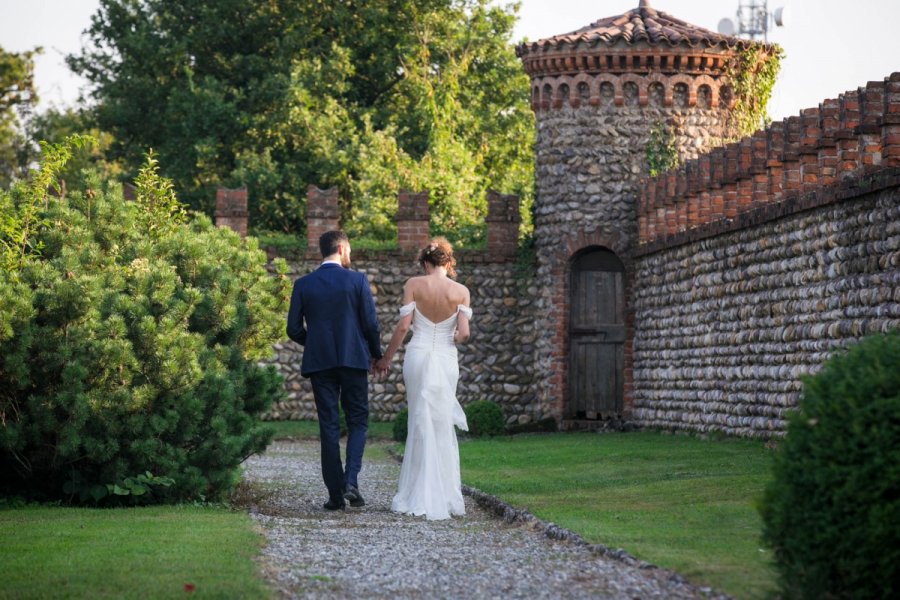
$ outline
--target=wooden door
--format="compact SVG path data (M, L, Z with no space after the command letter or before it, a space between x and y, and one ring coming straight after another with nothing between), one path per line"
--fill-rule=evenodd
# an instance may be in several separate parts
M574 261L572 269L569 329L569 395L565 413L566 419L589 420L601 419L621 415L623 404L623 372L625 329L624 324L624 267L615 254L607 250L597 249L581 255Z

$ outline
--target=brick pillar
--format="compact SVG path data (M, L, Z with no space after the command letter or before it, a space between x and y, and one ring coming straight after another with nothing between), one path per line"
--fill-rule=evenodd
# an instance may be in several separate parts
M884 100L882 136L882 164L886 166L900 166L900 72L895 72L887 79Z
M724 217L728 219L734 219L738 213L737 201L738 193L737 188L738 166L740 151L739 143L734 142L729 144L724 147L724 190L723 201Z
M666 207L666 227L668 235L674 235L678 230L678 219L677 210L678 212L677 200L675 196L675 176L671 170L661 177L664 187L664 203Z
M800 167L800 188L802 193L813 192L818 188L819 175L818 162L818 143L822 133L819 127L819 108L808 108L801 111L801 136L799 149Z
M398 245L401 250L408 251L414 251L425 247L429 241L429 219L428 192L414 193L402 190L398 193L398 207L395 220L397 225L398 235Z
M845 179L852 177L859 164L859 142L855 131L859 124L859 91L853 91L841 95L839 99L839 116L838 130L835 135L837 146L837 179Z
M784 129L783 122L779 122L771 125L766 131L766 152L767 156L766 167L768 174L768 187L767 192L770 202L780 202L783 198L783 192L782 188L783 178L783 165L782 161L783 151L783 139Z
M640 243L647 243L655 239L657 234L656 223L655 188L654 182L652 180L642 186L642 195L644 208L641 215L642 221L646 225L640 234Z
M737 207L739 212L745 212L751 207L753 199L752 162L752 137L743 137L738 144L738 154Z
M677 224L679 231L689 229L687 193L687 182L685 170L682 168L675 169L675 201L677 209Z
M219 186L216 191L216 197L214 217L216 226L230 228L239 234L241 238L246 237L248 225L248 194L246 188L228 189Z
M654 193L655 201L657 208L657 231L660 236L665 237L671 234L669 226L669 211L666 199L666 177L663 175L657 175L652 181L655 189Z
M487 247L490 254L502 257L512 257L516 255L520 222L519 201L518 195L502 195L490 189L487 194L488 206L488 213L486 218L487 230Z
M753 205L758 206L770 201L768 194L768 187L767 154L767 134L766 130L758 130L752 135L751 142L750 172L752 177L752 187L751 196Z
M860 112L860 124L857 128L857 132L859 141L860 159L863 169L866 169L879 166L882 158L881 149L881 124L884 108L884 96L886 89L886 82L869 82L861 93Z
M725 217L725 191L724 187L725 177L725 151L721 146L715 148L709 153L710 161L710 200L709 221L716 221Z
M801 135L801 120L799 116L792 116L784 120L783 125L784 129L783 134L782 159L783 167L782 188L785 199L789 196L796 196L800 190L800 173L799 150Z
M699 163L696 159L686 162L685 169L685 184L686 206L688 229L696 227L702 223L700 215L700 197L698 193L700 187L699 182Z
M829 185L835 181L837 172L838 152L836 137L839 127L839 116L840 104L838 99L829 99L822 102L819 108L819 128L821 132L821 137L818 143L818 187Z
M312 258L320 257L319 239L325 232L339 229L339 217L338 188L334 187L323 190L314 185L309 185L307 189L307 207L306 211L307 223L307 255Z
M698 166L698 189L700 194L699 205L699 219L701 223L709 223L712 219L711 195L709 190L711 189L711 159L709 153L700 156Z

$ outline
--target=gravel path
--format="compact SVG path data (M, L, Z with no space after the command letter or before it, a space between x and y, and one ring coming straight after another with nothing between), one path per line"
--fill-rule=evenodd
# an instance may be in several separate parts
M368 503L365 507L332 513L321 508L327 496L320 475L318 441L277 441L265 453L246 460L244 478L257 497L250 514L262 528L267 539L262 558L263 572L284 598L709 598L712 591L687 584L670 572L604 556L584 544L550 539L531 524L509 523L480 508L470 494L466 499L467 515L442 522L391 513L389 506L397 484L400 466L386 455L385 446L370 442L360 477L360 489Z

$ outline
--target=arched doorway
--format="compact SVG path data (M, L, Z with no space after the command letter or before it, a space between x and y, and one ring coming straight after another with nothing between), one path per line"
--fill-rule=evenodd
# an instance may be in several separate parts
M568 399L565 409L565 420L594 420L620 416L623 408L625 322L624 265L613 252L602 248L592 248L576 257L572 262L570 291Z

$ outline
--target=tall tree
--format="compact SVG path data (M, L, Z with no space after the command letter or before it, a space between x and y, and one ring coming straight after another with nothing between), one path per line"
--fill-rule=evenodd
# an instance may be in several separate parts
M0 46L0 189L6 189L13 180L20 179L25 176L32 157L21 126L21 119L29 114L38 100L34 85L34 56L41 52L41 48L21 53L7 52Z
M90 44L80 55L70 57L70 65L93 83L99 127L115 136L111 152L135 169L147 147L156 149L166 172L186 200L208 210L212 186L246 184L250 187L252 219L257 226L293 231L301 229L306 184L339 185L343 192L345 226L359 233L388 237L398 186L430 189L438 228L477 237L477 220L484 210L484 192L489 186L530 197L532 123L527 104L528 83L516 60L510 43L515 7L497 8L487 0L268 0L103 0L88 32Z

